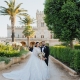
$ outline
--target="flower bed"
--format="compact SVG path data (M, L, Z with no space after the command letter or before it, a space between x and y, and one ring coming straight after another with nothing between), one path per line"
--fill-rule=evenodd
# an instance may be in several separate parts
M23 54L27 54L28 53L28 49L25 49L24 47L17 45L8 45L0 44L0 61L5 61L6 64L9 63L10 59L13 57L19 57L23 55Z
M80 50L78 50L74 49L74 50L64 46L53 46L51 47L50 48L50 54L54 57L62 62L71 68L78 72L80 72Z

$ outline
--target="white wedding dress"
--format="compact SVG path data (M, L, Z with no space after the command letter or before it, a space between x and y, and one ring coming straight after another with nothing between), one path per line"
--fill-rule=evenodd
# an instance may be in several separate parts
M44 61L40 59L39 59L38 55L41 51L39 47L34 47L33 52L32 54L31 52L31 55L26 65L25 64L25 68L24 66L21 70L15 71L13 71L9 73L3 73L3 76L6 78L14 80L46 80L47 79L48 71L48 67L45 62L46 61Z

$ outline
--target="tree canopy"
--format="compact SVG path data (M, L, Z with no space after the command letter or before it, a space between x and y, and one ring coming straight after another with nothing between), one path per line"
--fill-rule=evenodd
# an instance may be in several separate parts
M80 31L79 33L80 29L80 11L79 13L80 9L80 1L78 0L46 0L44 5L45 5L44 11L45 17L45 19L44 19L49 29L49 30L53 31L57 38L58 38L62 41L64 41L68 42L66 41L70 42L71 48L73 45L72 41L76 38L78 38L79 40L80 36Z

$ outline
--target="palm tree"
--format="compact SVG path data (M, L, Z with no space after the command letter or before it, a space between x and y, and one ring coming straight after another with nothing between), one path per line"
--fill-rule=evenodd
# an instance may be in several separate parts
M34 19L30 19L32 18L28 15L24 16L23 20L21 17L20 19L20 23L25 25L25 27L23 33L25 36L26 38L27 36L27 42L29 48L29 46L30 38L34 36L35 32L32 27L32 26L29 25L33 23L34 23L35 20Z
M30 37L33 37L35 33L33 29L32 30L32 26L26 26L23 31L23 33L25 36L26 38L27 36L27 44L29 48L29 44L30 42L29 41Z
M28 26L33 23L34 23L35 19L31 19L29 15L25 15L27 16L24 16L23 20L21 17L20 19L20 23L26 25L27 26L28 24Z
M15 27L15 22L16 16L20 17L21 16L25 16L27 14L25 12L28 10L24 10L22 7L20 10L20 6L23 4L21 3L16 6L15 5L15 0L10 0L9 2L5 1L5 3L6 3L8 7L7 8L2 6L0 6L0 14L3 15L9 15L10 17L11 22L12 34L12 42L14 42L15 32L15 28L14 25Z

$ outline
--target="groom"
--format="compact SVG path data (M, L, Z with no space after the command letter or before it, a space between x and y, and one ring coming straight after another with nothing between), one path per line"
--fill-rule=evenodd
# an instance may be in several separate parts
M49 53L49 47L45 45L45 41L42 41L41 52L44 52L45 54L45 61L48 67L48 65Z

